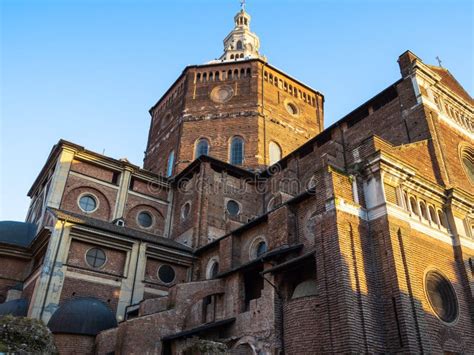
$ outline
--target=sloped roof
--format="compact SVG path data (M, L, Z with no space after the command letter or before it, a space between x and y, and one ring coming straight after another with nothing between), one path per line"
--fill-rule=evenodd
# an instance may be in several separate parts
M48 323L48 327L53 333L95 335L104 330L117 327L117 321L111 309L103 302L95 298L89 297L82 297L69 300L59 307L52 316Z
M437 74L441 76L441 82L445 85L451 90L468 102L472 104L474 103L473 99L470 95L447 69L437 66L427 65L432 70Z
M0 221L0 243L9 244L22 247L28 247L33 240L35 236L36 232L36 225L31 223L22 222L14 221Z
M192 252L192 248L184 245L171 239L156 235L139 231L134 229L123 226L118 226L112 223L108 222L71 212L48 207L49 210L59 219L82 225L84 225L92 227L133 238L134 238L161 245L188 252Z

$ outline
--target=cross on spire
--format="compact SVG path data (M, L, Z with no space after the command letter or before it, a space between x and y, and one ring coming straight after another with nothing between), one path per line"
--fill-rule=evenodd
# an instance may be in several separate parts
M247 0L240 0L240 5L242 10L245 11L246 1Z
M440 56L436 56L436 60L438 61L439 67L442 67L442 62L440 58L438 57Z

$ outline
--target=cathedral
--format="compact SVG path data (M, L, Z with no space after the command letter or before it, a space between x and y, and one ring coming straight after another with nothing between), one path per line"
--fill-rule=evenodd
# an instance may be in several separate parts
M275 67L259 52L259 38L251 30L251 17L243 8L235 15L232 31L225 37L223 55L205 64L188 66L149 111L151 119L143 166L99 154L64 139L57 142L27 194L32 199L25 222L0 221L0 315L25 316L42 320L52 332L60 354L191 354L208 353L253 354L386 353L468 353L474 348L474 101L447 69L427 64L409 50L399 56L400 79L325 129L323 94Z

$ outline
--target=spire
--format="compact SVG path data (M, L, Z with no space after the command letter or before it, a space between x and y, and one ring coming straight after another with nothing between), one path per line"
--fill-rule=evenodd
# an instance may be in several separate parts
M250 31L250 25L251 17L245 10L245 0L241 0L241 10L234 16L234 28L227 36L224 40L224 53L219 59L222 61L233 61L254 58L264 58L259 54L260 42L258 36Z

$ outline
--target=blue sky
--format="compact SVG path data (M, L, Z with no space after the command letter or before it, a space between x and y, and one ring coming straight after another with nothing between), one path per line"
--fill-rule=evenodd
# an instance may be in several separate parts
M233 17L239 8L239 0L29 0L2 0L1 5L1 42L0 203L0 219L24 220L29 201L25 195L45 161L53 144L63 138L115 158L126 157L141 166L149 127L148 111L187 65L203 63L219 56L222 51L222 40L233 27ZM427 63L436 64L435 56L439 56L442 62L469 92L473 94L473 6L471 1L403 0L247 0L247 9L252 17L251 29L261 37L261 53L267 56L270 63L325 94L325 123L326 127L398 79L397 57L409 48Z

